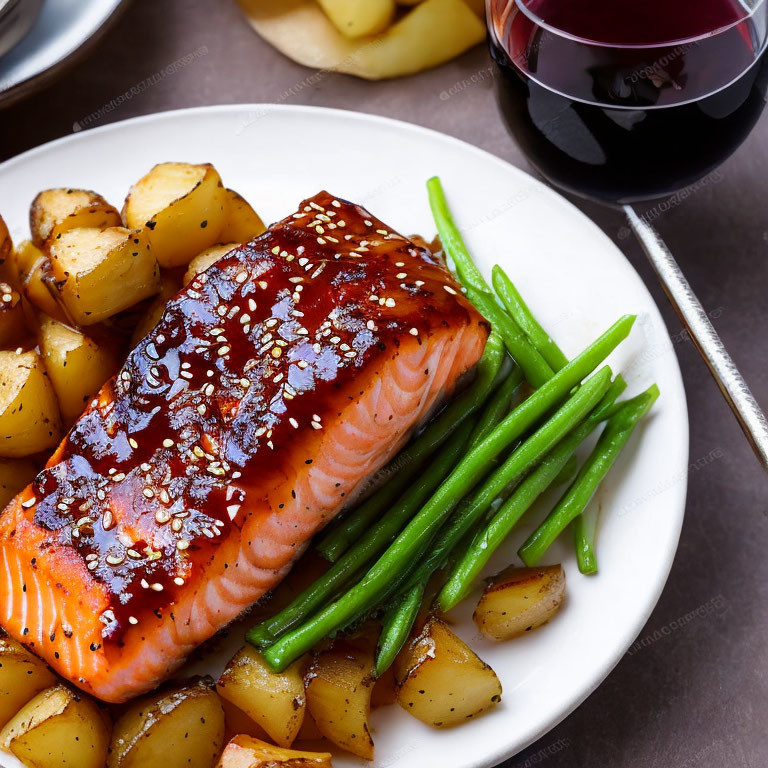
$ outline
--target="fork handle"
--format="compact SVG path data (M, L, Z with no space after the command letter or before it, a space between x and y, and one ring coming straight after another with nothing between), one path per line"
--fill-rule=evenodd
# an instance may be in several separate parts
M768 420L750 390L747 384L714 328L708 316L669 249L654 228L637 214L631 206L623 206L629 224L655 270L668 296L732 410L764 469L768 472Z

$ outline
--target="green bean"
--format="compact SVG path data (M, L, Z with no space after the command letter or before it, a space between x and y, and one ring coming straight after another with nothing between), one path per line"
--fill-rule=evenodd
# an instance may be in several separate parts
M415 595L419 594L421 601L427 583L435 568L428 565L423 569L423 577L416 573L404 592L401 600L393 604L387 611L382 637L387 637L387 643L380 642L380 651L377 657L376 668L377 677L388 668L406 640L415 618L412 601L416 599ZM482 440L504 417L510 408L511 401L522 380L520 369L516 367L508 373L497 388L483 410L477 424L470 435L469 444L470 448ZM387 626L393 627L389 632Z
M577 362L593 358L592 345L589 356L584 353L516 409L484 440L468 453L399 536L373 565L360 582L309 620L282 637L265 651L264 656L270 666L279 672L323 638L349 623L353 619L384 601L402 585L403 576L423 554L433 536L457 501L473 487L489 461L530 427L543 412L550 397L564 387L567 392L576 382L571 379L579 369ZM574 419L580 420L606 390L610 382L610 370L606 367L593 376L555 415L521 445L504 465L517 475L523 473L545 453L562 436L564 424L570 431Z
M511 372L504 378L487 401L470 436L469 447L473 447L483 440L510 410L512 401L523 380L522 372L516 365Z
M491 324L495 331L499 333L512 357L520 366L527 380L533 387L539 387L553 376L553 370L529 340L517 323L501 308L492 294L476 290L470 285L467 289L467 297L472 303Z
M518 325L499 305L490 287L475 264L454 221L439 178L434 176L427 183L429 201L435 223L445 251L453 261L460 280L467 290L467 299L491 322L493 329L501 335L511 355L520 366L526 378L533 386L540 387L554 372L530 342Z
M561 471L551 485L554 487L570 484L575 477L578 471L578 461L576 456L572 456L566 463Z
M527 566L536 566L553 542L570 522L584 510L638 423L649 410L659 395L659 389L654 384L646 392L627 402L609 420L594 449L582 466L575 480L546 519L521 547L518 554Z
M543 491L552 484L568 462L574 451L604 418L606 413L627 385L619 374L607 388L602 398L584 421L562 439L515 491L513 495L495 514L487 528L478 532L451 573L435 602L442 611L448 611L460 601L471 587L476 576L519 518ZM442 542L443 559L474 526L480 520L481 510L469 505L452 519ZM487 509L489 492L481 506ZM478 493L474 495L476 503L482 493ZM501 482L497 482L495 488L501 487Z
M430 207L445 252L452 258L461 282L468 288L472 288L491 295L491 289L472 259L455 222L447 202L441 182L438 177L432 177L426 182Z
M551 451L531 474L527 476L513 494L497 511L488 525L477 533L468 547L452 570L437 598L436 604L441 611L448 611L464 598L492 555L504 541L522 516L545 490L552 486L570 460L581 443L589 436L602 420L606 412L626 386L622 377L618 376L606 391L600 402L582 423L565 436Z
M597 574L597 562L594 545L597 519L596 513L587 519L590 510L586 510L577 516L573 522L574 538L574 543L579 571L586 575Z
M634 316L624 316L592 344L512 412L482 441L467 454L406 528L356 586L311 619L282 637L266 651L265 658L275 670L280 671L326 635L334 631L382 600L397 584L392 575L402 573L421 552L429 538L460 498L475 485L490 461L531 427L546 413L566 396L569 391L600 364L629 333L634 322ZM524 443L515 453L526 448ZM587 388L589 381L580 391Z
M349 585L354 577L386 548L450 472L465 450L472 425L468 422L464 422L426 469L394 506L363 535L326 573L318 578L281 611L252 628L246 635L246 641L258 647L265 647L275 642L279 637L308 618L316 610Z
M567 364L568 359L556 343L543 328L537 320L518 291L516 287L500 266L495 265L492 272L492 283L497 295L511 316L525 333L533 345L549 365L553 371L557 371Z
M394 603L385 614L382 630L379 638L374 670L374 677L380 677L391 665L407 640L415 622L423 599L426 583L420 583L415 585L402 595L402 599Z
M505 357L503 345L499 336L493 332L489 337L482 357L477 366L477 374L473 383L451 403L443 411L411 444L398 454L396 461L399 470L383 487L379 489L323 537L317 546L318 553L331 562L336 562L351 545L358 540L380 515L397 500L417 475L422 472L424 462L450 435L455 428L481 407L491 389Z

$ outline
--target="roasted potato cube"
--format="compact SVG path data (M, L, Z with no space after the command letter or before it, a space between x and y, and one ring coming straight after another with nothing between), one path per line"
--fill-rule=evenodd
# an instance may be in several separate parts
M237 735L227 745L216 768L332 768L331 753L305 752L278 747L246 735Z
M374 660L373 643L356 643L342 639L317 655L307 673L307 702L308 708L320 732L333 743L364 759L373 760L374 746L369 727L369 720L374 682L372 676Z
M57 400L50 380L39 355L35 352L0 351L0 457L13 458L27 456L54 447L59 441L61 434L61 424Z
M23 706L41 691L56 684L57 680L53 672L38 658L13 639L5 635L0 635L0 729L19 712Z
M66 425L71 424L85 409L87 403L120 366L112 349L97 343L94 339L51 318L42 315L39 325L39 344L44 363L58 400L61 416Z
M301 658L281 673L274 673L268 666L260 653L251 646L246 646L232 658L217 684L217 689L221 697L236 705L267 732L268 736L281 746L288 747L292 744L301 727L304 716L306 702L303 672L305 664Z
M489 582L475 610L473 618L480 632L487 638L498 641L507 640L524 634L549 621L562 605L565 597L566 585L564 569L559 565L528 568L522 567L510 567L493 577Z
M41 691L19 711L6 725L0 733L0 746L17 757L26 765L32 768L104 768L109 742L109 726L106 717L93 701L81 693L77 693L62 685L58 685Z
M30 208L30 226L33 242L40 247L51 238L55 238L64 232L76 228L97 228L101 229L121 225L120 213L102 197L93 191L63 188L43 190L34 199Z
M174 297L181 287L176 279L164 273L161 278L161 283L160 290L149 305L134 329L131 340L131 347L135 347L157 324L160 320L170 299Z
M21 342L27 334L26 319L21 296L9 283L0 282L0 347L8 347L15 346Z
M209 679L197 679L134 701L115 723L107 764L108 768L212 768L224 744L225 720L221 702Z
M438 618L430 618L420 633L401 651L395 663L395 675L397 683L397 700L400 706L426 724L436 727L453 726L477 715L491 707L500 700L502 689L496 673L485 663Z
M132 187L123 207L123 219L127 227L134 229L147 227L153 251L162 267L169 268L186 265L200 252L218 242L227 216L227 196L218 173L211 164L194 165L186 163L163 163L156 166Z
M193 259L189 264L183 279L185 285L189 283L196 275L205 270L233 249L238 247L240 243L229 243L215 245L207 249Z
M28 459L0 459L0 511L6 507L9 502L31 482L42 467L36 462ZM2 715L2 696L5 690L0 669L0 728L3 724ZM0 652L0 664L4 663Z
M221 700L222 705L225 717L225 738L227 741L237 735L244 734L260 740L269 740L269 736L264 729L238 707L222 697Z
M225 193L227 199L226 208L226 217L219 238L221 242L230 242L241 244L250 240L263 233L266 228L260 216L242 196L233 190L226 188Z
M48 255L30 241L22 241L13 254L13 272L16 283L30 304L50 316L63 322L67 319L56 297L56 293L53 284L53 277Z
M81 228L70 230L51 242L49 252L53 273L60 299L76 324L82 326L91 325L107 318L158 292L161 284L159 269L145 232L134 231L121 227L112 227L102 230Z
M377 34L384 31L389 25L393 19L396 7L395 0L318 0L320 5L336 28L347 37L354 38Z
M12 264L13 242L6 224L2 216L0 216L0 279L11 282L14 278L14 272Z

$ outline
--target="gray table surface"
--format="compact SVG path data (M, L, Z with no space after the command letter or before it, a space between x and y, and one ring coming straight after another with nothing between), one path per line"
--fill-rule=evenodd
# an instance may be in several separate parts
M690 410L691 447L687 514L679 550L666 588L642 635L642 648L629 652L598 690L564 722L530 748L503 765L521 768L543 764L559 767L668 768L761 768L768 765L768 729L764 726L768 693L768 560L763 556L768 540L767 482L734 419L664 296L618 212L575 200L617 243L647 283L664 314L682 367ZM254 34L231 0L135 0L86 58L45 90L0 113L0 160L70 132L75 124L181 58L198 51L194 61L91 122L91 126L173 108L237 102L281 102L346 108L403 119L448 133L483 148L526 170L530 167L499 121L487 51L482 45L446 66L406 79L374 84L330 73L305 83L311 72L284 58ZM768 311L768 225L764 198L768 173L768 117L764 117L751 137L711 181L683 199L669 199L656 222L759 400L768 408Z

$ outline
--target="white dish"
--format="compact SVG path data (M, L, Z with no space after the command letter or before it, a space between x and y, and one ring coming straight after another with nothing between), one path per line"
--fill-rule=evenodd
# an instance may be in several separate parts
M599 494L602 516L598 546L599 575L587 578L579 574L568 542L559 542L548 561L565 563L569 594L565 607L552 623L519 640L494 645L478 637L471 619L472 599L456 610L456 629L498 673L504 688L503 702L488 714L454 730L434 731L394 705L375 711L376 766L470 768L494 765L524 748L558 723L598 686L634 641L655 605L669 574L684 515L688 454L687 408L679 367L661 316L644 284L614 244L577 209L547 187L499 159L455 139L408 124L355 113L300 107L243 105L185 110L126 121L61 139L0 165L0 208L15 238L25 238L29 203L40 189L55 186L78 186L96 190L119 206L129 187L155 163L170 160L214 162L226 184L244 194L268 222L292 212L299 201L323 188L366 206L385 222L405 233L434 234L424 184L427 178L438 173L469 245L486 274L497 261L511 274L536 314L570 356L578 352L622 314L633 311L639 318L631 336L608 361L628 379L630 395L656 380L662 394L649 419L633 437ZM216 674L242 640L241 627L234 627L207 657L189 669ZM516 548L532 527L529 521L490 562L490 573L513 561ZM340 755L336 766L364 765L361 761Z
M43 85L74 57L88 43L92 42L124 0L45 0L38 16L30 31L16 46L0 59L0 107L10 103Z

